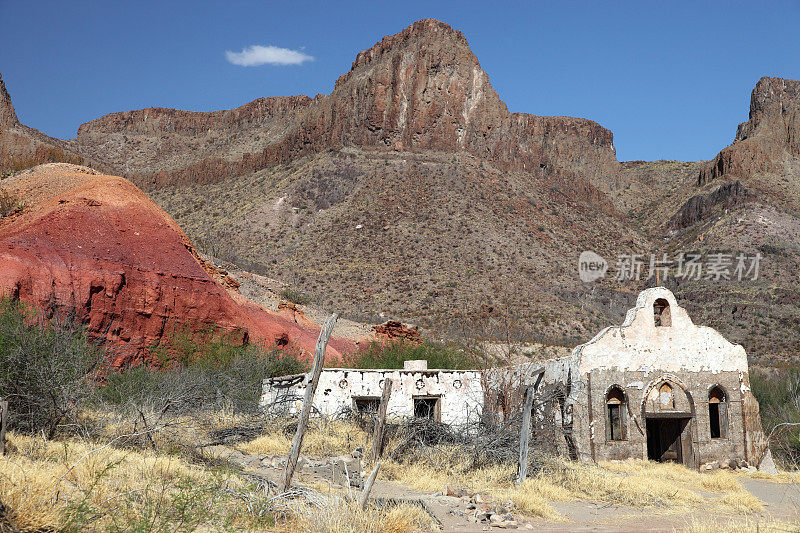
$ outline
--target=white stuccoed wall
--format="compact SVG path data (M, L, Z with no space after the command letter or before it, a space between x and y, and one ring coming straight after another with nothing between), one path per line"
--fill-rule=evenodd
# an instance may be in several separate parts
M424 361L406 361L406 369L397 370L332 368L322 370L313 403L315 408L322 416L333 417L347 408L354 408L354 399L360 397L380 398L385 378L390 378L393 383L387 414L390 419L413 418L414 397L440 396L441 422L455 426L478 421L481 415L484 395L480 371L464 370L428 370ZM288 389L292 397L287 406L289 414L300 412L308 378L307 374L303 382ZM267 408L287 393L287 389L273 388L268 378L264 383L260 406Z
M622 371L643 371L674 372L683 371L716 373L726 371L748 372L747 357L743 347L729 342L720 333L709 327L695 325L683 308L678 305L672 292L662 286L642 291L638 296L636 306L628 311L626 318L621 326L605 328L590 341L575 348L571 357L577 361L581 376L597 368L614 369ZM659 297L669 302L672 323L671 327L655 327L653 323L653 304Z

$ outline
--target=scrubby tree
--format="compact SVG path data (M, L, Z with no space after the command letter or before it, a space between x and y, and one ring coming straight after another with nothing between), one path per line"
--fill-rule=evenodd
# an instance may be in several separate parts
M80 408L92 393L93 387L91 374L100 360L101 350L88 341L82 326L73 320L57 316L50 320L46 320L20 302L4 298L0 302L0 396L9 401L10 425L12 429L27 432L43 432L50 438L64 425L77 424Z

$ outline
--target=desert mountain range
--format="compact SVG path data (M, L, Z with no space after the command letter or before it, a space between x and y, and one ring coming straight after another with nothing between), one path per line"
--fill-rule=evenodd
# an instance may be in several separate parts
M128 232L138 223L156 241L168 230L176 250L154 259L154 271L192 278L188 293L221 290L216 306L233 290L207 273L189 241L212 258L291 285L317 306L359 321L377 322L388 316L415 322L437 335L497 336L488 324L505 324L526 340L568 345L588 340L602 327L619 322L638 290L659 283L673 290L698 323L710 325L745 347L756 362L772 364L797 354L800 330L800 81L763 77L752 91L749 120L739 126L733 143L707 162L618 162L611 131L588 119L510 113L460 32L436 20L422 20L362 51L329 95L260 98L230 111L196 112L157 108L113 113L79 126L76 139L58 141L19 123L6 88L0 79L0 170L18 172L0 187L22 192L47 188L47 200L27 199L30 206L0 222L0 261L40 264L26 273L33 285L49 285L52 294L71 294L58 284L75 284L65 272L84 267L104 281L87 290L108 293L113 270L102 250L94 250L91 265L63 257L76 253L69 231L48 236L49 218L89 217L87 224L97 223L81 187L104 188L101 210L119 200L105 188L113 186L149 209L158 209L128 181L88 172L76 182L77 167L58 165L28 172L24 190L19 172L38 163L59 162L83 165L128 179L164 210L155 219L130 219ZM649 255L692 253L760 256L758 279L711 279L647 278ZM587 249L601 255L613 267L620 255L640 255L644 262L641 279L580 281L577 257ZM120 295L111 295L116 311L97 318L112 336L119 324L142 321L142 313ZM241 319L231 310L224 323L258 335L258 319ZM202 316L206 299L193 296L186 305ZM184 313L177 303L163 308L162 316ZM61 256L39 253L50 246L64 248ZM64 296L59 306L86 307ZM40 304L47 292L25 293ZM156 328L146 321L134 331ZM1 289L14 292L5 276ZM291 330L292 340L308 333ZM113 261L127 262L127 251ZM278 330L260 334L270 339Z

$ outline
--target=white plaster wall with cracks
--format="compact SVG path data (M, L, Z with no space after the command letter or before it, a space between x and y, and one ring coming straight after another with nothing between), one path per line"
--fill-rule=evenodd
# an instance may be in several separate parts
M376 406L381 396L386 378L392 379L393 386L387 410L388 418L398 420L416 417L429 417L452 426L466 425L477 422L481 418L484 396L480 371L466 370L427 369L426 361L406 361L403 370L328 368L322 371L313 403L315 414L329 418L333 418L349 410L357 410L366 406ZM293 377L293 382L286 378L268 379L264 381L261 403L262 408L284 414L293 414L300 411L308 377L306 374Z
M622 371L673 371L707 372L716 373L726 371L747 372L747 357L743 347L731 343L715 330L709 327L695 325L683 308L678 305L672 292L662 286L641 291L635 307L629 310L622 325L604 329L590 341L575 348L571 356L577 359L580 373L584 374L597 369L616 369ZM671 323L669 327L659 327L654 322L654 307L659 300L667 302Z

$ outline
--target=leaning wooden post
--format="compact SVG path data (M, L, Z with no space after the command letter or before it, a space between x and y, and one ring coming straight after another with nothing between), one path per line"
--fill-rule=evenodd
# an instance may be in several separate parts
M529 446L531 415L535 391L535 387L528 387L524 405L520 440L519 465L517 484L522 483L527 477L528 458Z
M370 457L371 461L376 461L382 454L386 419L388 404L391 396L392 382L391 378L385 378L384 384L373 432L373 440L371 453Z
M318 384L320 374L323 367L326 348L338 315L334 314L325 320L322 326L315 350L315 356L306 389L297 428L287 460L283 475L282 486L282 492L288 492L298 459L313 402L313 397Z
M8 414L8 401L3 400L0 397L0 455L5 455L6 451L6 433Z
M378 471L380 466L380 462L378 462L371 473L366 482L363 490L359 498L358 504L361 509L365 509L367 501L373 485L376 479Z

